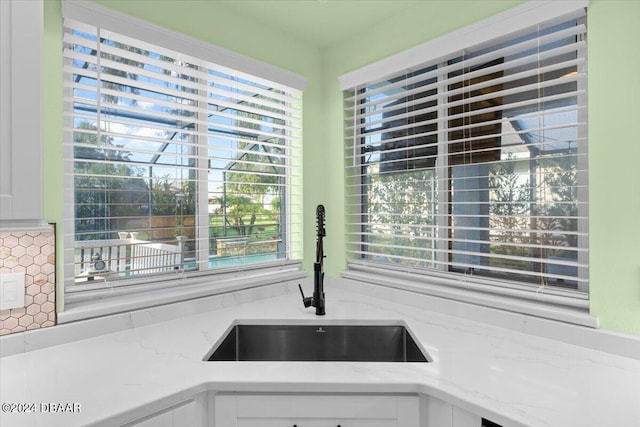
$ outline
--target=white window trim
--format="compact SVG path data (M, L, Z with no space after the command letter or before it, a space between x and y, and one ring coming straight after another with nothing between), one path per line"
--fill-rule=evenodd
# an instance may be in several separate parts
M506 283L502 287L496 286L495 280L488 286L480 284L477 277L467 281L465 277L456 278L444 275L434 275L416 274L389 266L359 261L349 261L348 268L340 277L362 282L436 297L514 313L518 313L526 315L594 328L599 328L599 319L589 314L589 301L586 297L580 298L569 296L570 292L563 293L553 293L533 292L519 289Z
M196 272L142 276L138 279L104 282L90 289L91 285L79 287L74 284L66 284L63 295L64 309L59 313L58 322L64 323L181 301L300 279L307 276L298 260L281 260L263 264L246 264L232 267ZM305 85L305 77L222 48L186 36L85 0L63 0L63 17L72 19L103 28L146 42L180 52L249 74L256 80L263 79L273 86L281 85L301 91ZM72 205L65 203L64 212L64 259L74 259L74 214ZM64 162L65 188L73 188L73 162ZM73 263L65 263L63 268L65 284L74 274ZM73 158L73 146L67 145L64 149L65 158ZM288 254L292 250L288 244ZM287 209L288 220L291 214Z
M535 292L523 289L517 283L496 281L491 279L458 277L454 275L418 272L356 259L348 261L347 270L341 276L350 279L430 295L477 305L595 328L599 327L599 319L589 314L589 297L582 293L557 289L540 289ZM580 15L589 4L589 0L531 1L489 18L396 54L338 77L341 90L347 90L372 82L382 80L399 72L428 63L437 63L457 52L482 45L513 33L535 27L543 22ZM491 282L491 286L483 286L482 282ZM581 194L581 199L588 200L585 194Z
M63 16L106 29L134 38L202 59L214 63L237 70L241 70L252 75L302 91L305 86L306 81L305 77L292 72L257 60L240 54L161 27L140 19L127 15L86 0L62 0Z
M300 281L307 277L299 261L288 261L275 266L246 265L242 271L227 270L223 272L216 272L214 277L211 273L187 277L176 273L177 277L172 276L166 277L158 276L157 281L135 286L134 288L128 287L124 284L118 288L103 288L92 291L65 294L65 308L63 312L58 313L58 323L65 323L138 310L146 308L228 293L292 281ZM180 286L176 286L178 280Z
M402 70L407 69L429 62L437 62L457 51L461 52L471 47L477 46L505 35L531 28L535 28L540 23L584 10L589 5L589 0L530 0L525 3L499 14L393 55L353 71L344 74L338 78L341 91L392 75Z

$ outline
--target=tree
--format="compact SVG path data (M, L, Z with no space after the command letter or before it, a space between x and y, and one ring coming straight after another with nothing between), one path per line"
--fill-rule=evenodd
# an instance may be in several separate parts
M517 161L510 154L507 160L491 166L488 180L490 199L489 207L492 242L490 249L492 253L510 256L531 256L531 251L528 244L530 237L526 231L529 227L531 197L530 192L530 180L522 177L529 175L516 172ZM525 270L530 268L529 263L505 258L492 258L491 263L495 266Z
M434 169L424 169L380 174L374 173L369 175L369 182L367 188L368 232L376 235L366 238L369 243L392 245L385 247L376 247L376 252L382 252L391 257L404 257L420 259L421 261L411 262L407 260L401 260L404 264L428 265L432 252L435 248L434 242L436 237L435 232L437 202L435 198L436 183ZM403 247L392 247L395 245Z
M138 74L133 72L125 71L124 67L116 68L105 66L102 67L103 79L103 85L105 89L110 89L123 92L137 93L137 88L129 84L125 85L110 80L107 76L112 76L128 80L134 81L138 79ZM145 64L126 57L113 54L106 52L101 52L101 58L110 61L130 67L139 68L144 68ZM110 45L109 46L143 56L148 56L150 53L142 49L119 42L103 38L99 42ZM122 97L114 94L105 93L101 95L104 103L111 104L118 104ZM91 55L97 55L96 51L92 49ZM135 99L131 99L132 106L136 104Z
M556 257L568 260L577 260L578 235L577 174L576 156L564 155L549 156L539 160L539 168L542 174L541 192L544 194L545 202L536 208L534 212L536 219L536 228L542 231L533 236L533 241L539 245L534 257L543 260L549 260ZM536 262L536 270L548 274L551 262ZM545 277L545 282L550 279Z
M147 186L142 176L141 168L130 165L131 153L113 143L113 138L101 134L99 142L96 124L89 121L82 121L77 125L74 134L74 155L76 219L76 240L113 238L117 218L142 215L149 203ZM132 85L119 83L117 79L137 80L138 74L106 65L109 61L141 69L144 64L120 55L93 49L86 54L98 57L103 61L101 68L101 82L79 74L75 76L76 81L87 79L87 83L103 89L99 96L104 107L119 104L123 98L110 92L116 91L136 93L137 89ZM100 38L98 43L144 56L147 52L138 48L105 38ZM98 60L85 62L83 69L95 68ZM135 100L130 98L129 103L135 104Z
M284 125L283 120L268 116L270 112L276 112L275 109L256 103L243 101L238 103L238 107L235 111L237 118L234 124L235 128L242 128L242 133L238 129L237 150L237 157L229 161L228 168L224 173L226 198L221 199L222 208L227 210L234 222L233 227L242 235L252 235L258 216L266 218L274 216L279 219L280 202L283 198L282 190L284 186L283 180L285 163L283 145L283 140L276 137L267 138L264 133L273 131L273 129L265 129L265 122L270 122L277 125ZM272 212L265 208L265 199L269 194L279 201L271 204ZM256 102L267 98L263 95L255 95ZM251 110L261 110L262 114L248 112ZM248 216L249 226L244 225Z
M508 160L492 167L489 179L491 199L490 209L492 233L495 237L491 249L492 253L529 257L531 262L503 259L493 259L494 265L499 264L506 267L529 271L547 272L550 258L556 256L572 259L577 257L575 250L570 250L577 247L577 182L575 156L565 155L547 156L536 158L536 169L532 172L539 178L535 188L531 188L530 179L523 180L524 173L516 173L516 160ZM511 243L506 245L500 243Z
M148 190L139 168L127 164L130 160L131 153L114 144L112 138L101 134L99 144L96 126L92 123L85 121L78 125L74 134L74 141L76 145L74 149L75 160L74 165L75 178L74 191L76 211L76 235L78 240L101 239L113 238L113 222L116 217L136 216L144 214L142 207L148 203L147 196Z
M549 200L539 212L543 217L543 229L565 231L554 237L555 246L562 247L577 248L577 224L578 208L577 204L578 196L576 156L556 156L540 160L540 167L544 172L543 184Z
M516 173L516 161L510 157L507 161L491 166L489 174L491 229L499 230L500 241L515 243L522 243L524 239L522 230L527 228L527 220L530 201L530 182L527 178L523 183L521 174Z

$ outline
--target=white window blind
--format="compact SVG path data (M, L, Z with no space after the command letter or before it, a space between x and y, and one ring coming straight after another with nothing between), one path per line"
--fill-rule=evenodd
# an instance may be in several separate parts
M168 275L237 270L248 264L271 265L299 257L299 227L301 116L301 91L171 49L66 17L64 23L66 209L71 219L66 229L66 240L74 245L65 252L67 289L87 289L120 283L139 283L142 276Z
M586 18L583 10L475 45L345 90L345 118L348 202L348 248L353 266L364 263L456 281L511 288L582 298L588 292L588 245L586 79Z

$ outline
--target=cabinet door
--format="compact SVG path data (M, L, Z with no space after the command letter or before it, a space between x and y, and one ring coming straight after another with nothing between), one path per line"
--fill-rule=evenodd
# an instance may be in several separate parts
M389 426L400 427L419 427L419 405L418 396L342 395L307 394L305 395L221 395L215 397L215 427L289 426L308 427L335 427L339 425L343 427L360 426L383 427Z
M4 222L9 225L41 226L42 216L42 103L43 1L10 1L0 0L0 7L0 225Z
M126 425L126 427L197 427L206 425L203 418L206 414L200 407L198 401L194 400L190 400L179 405L159 412L146 417L142 419Z
M246 419L238 420L237 427L339 427L397 427L398 425L395 420L358 419L291 419L287 418L275 419L263 419L257 418L255 419Z
M482 418L458 407L453 407L453 427L477 427L482 425Z
M164 413L147 418L142 421L133 423L128 426L132 427L174 427L173 421L173 417L171 412L164 412Z
M482 422L481 417L462 409L442 400L432 396L425 395L421 397L423 425L427 427L480 427Z

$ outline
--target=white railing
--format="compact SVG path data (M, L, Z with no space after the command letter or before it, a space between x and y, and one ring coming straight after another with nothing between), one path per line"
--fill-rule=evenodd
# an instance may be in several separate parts
M75 264L75 275L77 279L87 277L91 279L95 272L101 271L116 276L120 275L124 276L127 270L127 265L129 261L130 245L130 239L113 239L111 240L96 240L78 241L74 242L75 250L74 262ZM99 258L104 264L104 268L100 265L95 265Z
M179 240L177 244L159 243L134 239L111 239L107 240L75 241L75 273L76 281L92 280L107 277L111 278L126 277L137 275L171 271L179 269L183 262L183 241Z
M175 245L171 245L164 243L137 243L131 244L131 266L130 271L131 275L155 273L160 272L173 271L179 269L182 263L182 249L181 251L182 241Z

